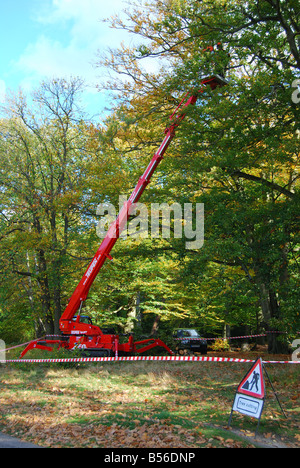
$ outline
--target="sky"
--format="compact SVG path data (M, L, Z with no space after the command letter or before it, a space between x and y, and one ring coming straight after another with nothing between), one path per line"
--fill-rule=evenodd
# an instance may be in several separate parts
M114 14L120 14L128 6L126 0L0 0L0 102L4 101L6 92L11 91L17 93L21 87L27 94L39 86L40 82L48 78L64 78L79 76L84 79L88 87L83 96L82 103L89 117L95 120L100 118L107 104L106 93L97 91L96 87L104 73L100 68L94 67L97 59L97 51L105 52L110 47L118 47L123 40L129 45L133 39L124 31L115 30L102 20Z

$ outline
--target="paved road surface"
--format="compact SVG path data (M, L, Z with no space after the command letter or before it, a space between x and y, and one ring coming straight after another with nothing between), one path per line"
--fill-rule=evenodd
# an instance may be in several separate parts
M20 441L19 439L12 437L2 433L0 433L0 448L42 448L32 444Z

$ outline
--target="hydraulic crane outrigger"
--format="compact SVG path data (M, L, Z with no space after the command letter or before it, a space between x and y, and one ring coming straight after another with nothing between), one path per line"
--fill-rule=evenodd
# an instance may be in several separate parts
M163 141L129 198L122 208L118 216L111 226L83 277L74 292L60 320L60 329L63 336L47 336L43 339L34 340L27 346L21 354L21 358L31 349L53 350L54 346L71 350L80 349L86 354L93 356L108 356L119 353L126 354L142 353L157 346L165 348L170 354L174 354L168 346L159 339L154 338L136 342L135 343L131 334L127 343L119 343L119 335L105 333L97 326L82 320L80 314L82 306L97 275L107 259L112 259L110 253L125 226L127 225L128 217L134 204L137 203L162 159L175 134L176 129L181 122L185 118L188 107L195 104L199 96L204 90L204 86L210 86L212 90L224 86L229 83L219 75L201 80L202 88L191 93L187 93L170 118L172 123L165 131L165 136Z

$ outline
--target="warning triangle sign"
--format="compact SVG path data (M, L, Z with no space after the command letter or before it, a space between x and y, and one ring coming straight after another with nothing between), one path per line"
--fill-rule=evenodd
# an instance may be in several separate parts
M260 399L264 399L265 395L265 384L264 380L263 371L262 358L257 359L257 360L241 382L237 390L237 393L241 393L247 395Z

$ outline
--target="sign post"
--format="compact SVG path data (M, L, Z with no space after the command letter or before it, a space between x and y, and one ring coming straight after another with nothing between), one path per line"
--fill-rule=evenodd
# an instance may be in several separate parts
M258 358L247 373L237 388L228 424L230 427L232 419L233 411L258 419L257 431L259 426L260 421L264 405L265 397L265 384L264 380L262 359Z
M287 417L283 409L273 385L261 358L258 358L243 379L237 388L228 424L230 427L232 419L233 411L258 419L258 422L256 432L257 434L265 401L265 396L266 392L265 387L264 374L264 370L283 414L287 419Z

